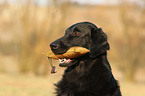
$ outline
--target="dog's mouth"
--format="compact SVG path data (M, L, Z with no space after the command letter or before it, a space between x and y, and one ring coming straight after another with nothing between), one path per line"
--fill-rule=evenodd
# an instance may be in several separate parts
M67 58L61 59L59 59L60 63L59 64L60 67L67 67L72 66L79 63L79 61L81 61L85 60L89 58L89 53L88 53L84 55L76 58L70 58L72 59L69 58L65 59Z
M71 66L77 63L79 61L75 59L59 59L60 63L59 64L60 67L66 67Z

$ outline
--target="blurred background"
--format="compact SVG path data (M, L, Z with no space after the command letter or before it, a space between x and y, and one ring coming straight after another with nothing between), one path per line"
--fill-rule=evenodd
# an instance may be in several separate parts
M58 66L58 61L53 61L53 64L57 66L57 73L52 75L50 72L51 69L48 58L40 54L50 51L49 45L51 42L64 35L65 30L71 25L75 23L85 21L89 21L93 23L102 28L105 33L107 33L109 41L111 48L108 52L108 58L112 67L112 71L116 78L119 82L123 96L145 96L145 31L145 0L0 0L0 96L55 96L54 91L55 86L52 84L58 82L61 78L62 74L65 69Z

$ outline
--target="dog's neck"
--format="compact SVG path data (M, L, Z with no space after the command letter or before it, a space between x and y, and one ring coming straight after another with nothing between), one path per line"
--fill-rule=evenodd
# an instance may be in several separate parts
M95 93L99 96L101 96L98 94L105 94L100 92L103 90L106 91L104 92L110 94L114 94L115 90L117 90L119 88L117 84L117 82L114 78L112 74L111 69L109 63L107 59L107 57L104 53L104 55L100 55L99 57L94 59L90 58L89 58L85 60L79 61L78 64L68 67L67 70L66 70L62 80L64 82L61 82L56 86L63 89L64 88L66 88L65 91L68 90L70 90L69 88L72 90L76 90L77 87L77 90L81 90L82 91L86 90L91 90L92 92L96 91L101 93ZM107 95L110 96L114 96L112 95ZM65 86L61 86L61 85L65 85ZM72 86L68 88L69 87L66 86ZM75 85L70 85L73 84Z
M68 72L74 71L75 72L79 72L80 76L82 73L82 75L89 71L92 71L93 72L92 73L93 75L96 71L97 73L96 74L101 72L102 70L103 72L102 67L105 71L106 69L106 74L109 70L109 74L111 72L111 68L107 59L107 53L106 52L100 55L95 58L93 58L93 59L89 57L89 54L87 54L79 58L79 62L76 64L67 68L66 72L65 70L66 74ZM96 69L97 70L93 70L93 71L91 70L95 68L92 67L95 67ZM93 63L90 63L91 62Z
M99 70L99 68L104 68L109 71L111 71L111 68L108 61L107 56L107 52L106 52L102 54L101 54L98 56L94 58L89 58L89 56L86 60L80 61L80 66L81 64L81 63L86 65L84 66L88 68L88 70L92 68L90 67L97 67L95 68ZM91 66L89 62L92 62L94 63L91 63ZM86 68L85 67L85 69L86 69ZM94 71L95 71L95 70L94 69ZM100 69L100 71L101 71L101 70Z

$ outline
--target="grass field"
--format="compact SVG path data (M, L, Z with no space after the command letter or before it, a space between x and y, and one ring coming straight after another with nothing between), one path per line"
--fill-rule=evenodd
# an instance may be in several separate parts
M53 84L57 82L58 82L59 79L61 79L61 75L57 73L58 74L53 75L49 75L49 77L36 77L32 75L12 75L0 74L0 96L54 96L56 95L52 93L55 92L54 89L55 88ZM124 96L145 96L145 83L130 83L122 81L120 81L121 90L123 95Z
M15 76L9 75L5 75L1 74L0 77L0 96L56 96L53 94L54 90L55 87L53 85L58 79L53 79L53 77L54 76L54 78L55 78L59 77L57 75L52 75L51 74L49 78L47 77L39 77L22 75Z

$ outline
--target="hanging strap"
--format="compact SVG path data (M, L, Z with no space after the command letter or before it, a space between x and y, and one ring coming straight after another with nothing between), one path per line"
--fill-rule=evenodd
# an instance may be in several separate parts
M52 70L51 68L51 74L52 74L56 73L55 69L56 69L55 65L54 67L52 63L52 58L50 58L48 57Z

